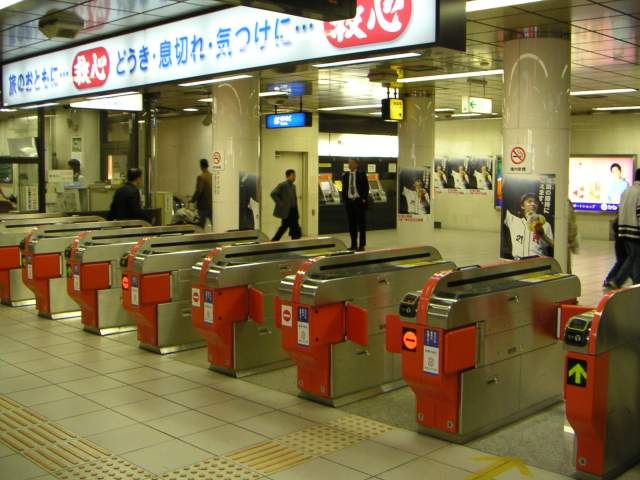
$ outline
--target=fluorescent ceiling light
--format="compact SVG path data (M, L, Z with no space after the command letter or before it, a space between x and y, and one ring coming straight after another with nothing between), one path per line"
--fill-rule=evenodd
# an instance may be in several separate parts
M366 109L381 108L381 104L369 104L367 105L342 106L340 107L328 107L318 108L319 111L336 111L351 110Z
M131 95L139 93L136 91L130 91L128 92L124 92L115 94L111 94L98 96L87 97L87 100L95 100L100 99L117 97L127 95Z
M466 78L488 76L501 75L505 72L501 69L494 70L490 70L466 72L457 73L426 76L403 78L398 80L399 83L408 83L423 82L443 80Z
M382 112L370 112L369 115L374 116L382 116Z
M55 106L60 105L57 103L51 102L53 103L47 103L35 105L33 105L26 107L22 107L23 110L35 109L40 108Z
M408 58L417 57L421 56L421 54L413 52L408 52L406 53L394 54L372 57L362 58L353 60L349 60L326 63L316 64L311 65L317 68L322 68L342 66L358 64L370 63L380 61Z
M252 75L240 74L242 75L237 75L206 80L186 83L177 84L181 87L187 87L203 85L219 83L228 81L244 79L252 78Z
M460 114L454 114L450 116L453 118L474 117L477 117L483 115L479 113L462 113Z
M543 0L470 0L466 2L466 13L485 10L519 5L538 2Z
M212 103L213 99L211 98L204 98L202 99L198 99L199 102L208 103Z
M598 107L592 109L595 111L617 111L636 110L640 110L640 105L636 106L628 106L606 107Z
M259 93L259 97L267 97L284 96L288 97L289 96L288 92L280 91L264 91L266 92L261 92Z
M0 9L3 9L11 6L18 3L23 0L0 0Z
M572 96L580 96L601 95L613 94L628 93L632 93L638 90L631 88L619 88L617 89L607 89L597 90L575 91L571 91L570 94Z
M197 108L183 108L183 111L186 112L197 112L200 110Z
M94 98L79 102L70 103L70 108L101 110L128 111L143 111L143 95L135 92L131 94Z
M6 113L15 112L16 110L17 109L7 108L0 108L0 112Z
M453 108L437 108L433 111L438 112L453 112L456 110Z

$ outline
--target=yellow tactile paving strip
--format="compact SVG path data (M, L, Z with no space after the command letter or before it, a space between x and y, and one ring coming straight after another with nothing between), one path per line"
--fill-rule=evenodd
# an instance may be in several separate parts
M347 432L341 431L326 425L317 425L288 434L283 437L277 439L278 442L294 450L300 451L311 456L320 456L346 448L362 441L362 437L357 436Z
M385 433L393 429L393 427L373 420L355 415L345 415L329 422L328 425L334 428L363 438L364 439L370 439L374 437Z
M269 475L279 472L311 459L311 458L303 453L293 450L275 441L271 441L238 451L228 455L230 459L262 473Z

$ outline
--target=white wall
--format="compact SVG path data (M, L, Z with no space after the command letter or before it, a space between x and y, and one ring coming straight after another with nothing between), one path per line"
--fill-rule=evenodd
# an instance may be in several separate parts
M187 197L193 194L197 177L200 173L199 162L201 158L211 159L212 151L212 129L202 125L202 115L196 116L184 116L172 118L159 119L157 126L157 161L156 174L153 187L155 191L169 191L180 197Z

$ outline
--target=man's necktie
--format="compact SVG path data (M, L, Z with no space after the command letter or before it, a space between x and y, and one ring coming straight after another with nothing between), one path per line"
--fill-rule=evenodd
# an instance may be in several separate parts
M350 194L351 196L355 196L356 192L355 185L355 173L351 172L353 173L350 173Z

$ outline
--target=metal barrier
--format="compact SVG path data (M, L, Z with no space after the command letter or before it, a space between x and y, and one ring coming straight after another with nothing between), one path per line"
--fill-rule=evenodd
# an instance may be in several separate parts
M478 266L441 272L420 283L423 289L406 294L396 315L387 317L387 347L389 351L401 354L403 377L416 395L417 421L425 433L456 442L464 442L562 400L562 345L557 338L559 305L574 302L580 295L580 282L576 276L562 273L560 266L553 258L537 258L483 267Z
M140 240L124 261L125 271L122 282L127 284L123 292L123 305L137 325L139 344L141 348L162 354L171 353L204 345L201 338L192 326L191 319L192 292L191 285L191 267L214 248L241 242L262 242L267 240L266 236L259 231L249 230L220 233L210 233L183 235L177 238L156 238Z
M329 237L230 247L213 250L204 260L193 267L193 289L199 300L193 302L192 311L193 325L208 342L210 368L234 376L239 376L284 366L290 363L282 348L279 331L275 328L274 309L275 296L282 278L294 272L310 258L319 255L344 251L347 247L339 240Z
M297 365L297 385L303 396L319 402L337 406L403 385L399 360L385 351L385 315L396 310L407 289L436 272L456 266L451 262L442 260L440 253L434 248L425 246L382 250L310 259L294 274L282 280L277 307L277 326L281 330L283 347Z
M565 374L565 388L566 416L575 433L576 451L576 468L579 478L613 478L640 460L640 344L640 322L637 316L640 311L640 284L630 288L614 291L607 294L596 308L573 317L565 327L564 344L566 353Z

